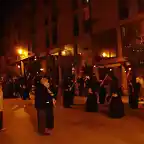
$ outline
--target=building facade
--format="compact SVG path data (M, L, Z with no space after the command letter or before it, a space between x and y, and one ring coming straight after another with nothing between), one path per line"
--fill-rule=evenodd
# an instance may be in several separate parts
M97 64L97 59L95 59L96 56L109 57L116 57L113 61L118 62L123 60L123 57L130 57L127 48L128 44L133 40L138 41L134 35L134 31L135 27L139 28L136 31L141 40L144 30L143 21L142 23L144 9L143 0L26 0L21 2L17 8L10 12L10 16L6 18L5 23L5 33L3 37L3 47L6 51L5 52L6 55L14 57L17 57L17 48L22 47L35 54L46 53L57 53L66 49L73 49L72 54L80 53L82 58L82 63ZM106 61L102 62L103 64L108 63L108 58ZM143 63L142 59L140 62Z

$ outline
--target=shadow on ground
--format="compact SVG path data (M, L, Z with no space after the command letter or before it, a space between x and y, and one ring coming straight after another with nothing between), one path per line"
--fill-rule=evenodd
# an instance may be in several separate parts
M34 109L33 105L27 105L24 110L25 112L29 114L30 118L30 121L32 125L35 132L37 132L37 116L35 108Z

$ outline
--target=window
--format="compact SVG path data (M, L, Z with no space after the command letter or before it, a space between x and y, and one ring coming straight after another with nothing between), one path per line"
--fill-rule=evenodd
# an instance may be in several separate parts
M137 0L138 4L138 11L141 12L139 13L144 12L144 0Z
M57 23L57 16L56 12L53 12L52 15L51 19L53 23Z
M73 24L73 30L74 36L78 36L79 34L79 23L78 16L76 15L74 15Z
M90 32L91 25L90 20L87 20L83 22L84 30L85 34L86 33Z
M49 0L44 0L44 5L48 5Z
M84 7L83 12L83 22L85 34L86 33L90 32L91 23L90 16L90 11L89 6L85 6L87 7Z
M123 20L128 18L129 14L128 1L126 0L118 0L118 6L119 16L120 20Z
M50 44L49 35L48 31L46 29L46 48L49 48Z
M120 8L119 12L119 16L120 20L123 20L128 18L129 14L128 8Z
M52 41L53 45L57 45L58 40L57 31L57 24L53 24L52 29Z
M47 27L48 23L48 19L45 19L45 24Z
M57 3L56 5L57 1L58 0L52 0L52 7L56 7Z
M33 33L32 38L32 49L33 53L36 47L35 39L35 35Z
M78 9L78 0L72 0L72 9L74 10Z
M36 1L34 0L32 0L32 12L35 13L36 11Z
M31 25L31 34L35 34L35 27L33 23Z

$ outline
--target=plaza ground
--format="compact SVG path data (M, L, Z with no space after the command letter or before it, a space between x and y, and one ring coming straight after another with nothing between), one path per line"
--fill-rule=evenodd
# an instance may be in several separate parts
M75 101L78 104L71 109L63 109L59 103L55 109L55 128L51 136L40 136L37 132L37 127L36 112L32 105L27 106L27 108L23 109L24 102L21 100L5 100L4 126L8 129L4 132L0 133L0 144L60 144L110 144L108 143L115 144L144 144L144 110L133 110L129 109L127 105L125 107L126 115L124 118L115 120L116 119L110 119L107 115L107 106L99 106L99 113L88 113L84 112L84 99L77 97ZM18 109L12 110L15 104L19 105ZM126 101L126 99L123 100Z

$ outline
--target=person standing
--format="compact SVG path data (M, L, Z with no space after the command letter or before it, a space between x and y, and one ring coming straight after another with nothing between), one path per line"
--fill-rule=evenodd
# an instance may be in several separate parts
M96 86L92 79L91 78L89 85L88 86L88 92L86 104L86 111L89 112L97 112L98 110L98 89L97 84Z
M46 121L45 134L51 134L52 131L54 127L54 110L53 110L56 105L56 96L52 91L50 88L50 82L47 78L47 77L41 79L41 84L43 84L47 91L46 107Z
M78 79L79 87L79 96L83 96L84 92L84 79L85 78L81 77Z
M132 100L134 92L134 89L131 81L130 80L128 85L129 89L129 106L132 107Z
M115 76L113 76L111 84L111 98L109 106L109 116L112 118L121 118L125 115L124 110L124 105L122 101L121 96L119 91L118 80Z
M105 103L106 95L106 90L103 84L100 88L99 96L99 100L100 104L104 104Z
M37 111L38 127L38 132L41 134L49 134L47 135L51 134L51 132L54 127L54 117L53 108L56 102L54 97L49 88L49 84L47 79L43 77L38 76L35 81L36 90L35 91L35 107Z
M71 108L72 101L71 97L72 97L71 87L71 83L69 77L64 79L64 83L63 88L64 88L63 95L63 104L64 108Z

